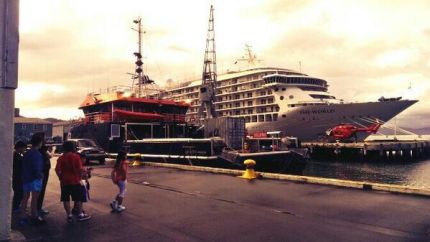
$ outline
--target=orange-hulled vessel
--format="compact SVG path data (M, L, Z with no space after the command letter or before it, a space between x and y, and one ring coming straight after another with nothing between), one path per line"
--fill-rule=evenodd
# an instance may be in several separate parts
M152 122L185 123L185 114L189 106L190 105L182 101L177 101L156 99L141 97L135 97L135 95L125 91L114 91L114 92L102 94L96 94L92 93L88 95L82 103L79 108L83 110L85 116L84 120L85 124L89 124L111 122L118 122L122 123L127 122Z
M122 148L125 140L132 139L155 138L172 138L185 137L190 127L186 126L185 117L189 104L183 101L176 101L156 98L158 90L154 88L154 81L144 74L142 67L143 64L141 50L141 18L133 21L139 27L135 30L139 33L139 50L133 54L136 58L135 65L135 72L132 76L133 83L131 87L117 86L98 93L89 93L80 106L84 114L84 118L81 123L72 128L71 133L72 138L89 138L94 140L108 152L115 152Z

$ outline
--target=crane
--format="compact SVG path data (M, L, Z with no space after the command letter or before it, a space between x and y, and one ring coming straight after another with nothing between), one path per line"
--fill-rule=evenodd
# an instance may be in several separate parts
M200 106L198 112L198 116L200 120L205 119L209 119L217 117L214 104L216 100L215 96L217 76L216 63L215 37L214 24L214 9L212 4L210 9L208 29L206 43L206 47L204 57L204 62L202 76L202 84L199 92Z

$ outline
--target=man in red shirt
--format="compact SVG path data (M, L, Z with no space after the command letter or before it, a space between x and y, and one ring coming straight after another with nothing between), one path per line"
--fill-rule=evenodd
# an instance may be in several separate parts
M61 188L61 201L63 202L67 217L67 222L73 222L73 217L71 211L70 200L70 196L75 203L75 206L78 210L78 220L81 221L87 220L91 218L89 215L84 213L82 207L83 198L81 186L81 180L84 169L81 160L80 156L75 152L75 147L73 142L67 141L63 144L64 151L63 155L58 158L55 170L60 180Z

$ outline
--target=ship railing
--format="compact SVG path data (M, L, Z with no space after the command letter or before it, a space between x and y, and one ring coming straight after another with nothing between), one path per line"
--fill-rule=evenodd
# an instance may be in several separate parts
M324 99L314 99L316 100L304 101L298 101L297 104L324 104L328 103L328 101Z
M133 91L132 87L124 85L116 85L118 86L114 86L103 89L99 89L98 91L94 91L89 94L103 94L117 92L131 92Z
M170 114L162 114L164 117L164 121L171 122L185 122L186 118L186 115L182 114L172 114L168 113Z
M96 112L94 113L86 114L84 120L85 124L91 124L104 123L113 121L112 118L112 114L109 112ZM184 123L186 120L186 115L184 114L161 113L160 115L163 115L163 121L168 122L180 122Z
M90 124L103 123L112 121L112 114L109 112L96 112L94 113L90 113L85 115L85 119L84 119L86 124Z

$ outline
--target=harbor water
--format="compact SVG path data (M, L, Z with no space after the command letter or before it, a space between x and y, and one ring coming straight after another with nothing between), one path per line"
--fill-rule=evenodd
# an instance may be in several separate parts
M430 189L430 159L425 159L427 160L402 162L369 162L346 160L342 161L326 160L309 160L303 172L303 176L308 176L317 177L369 182L389 184L404 185L419 188Z

